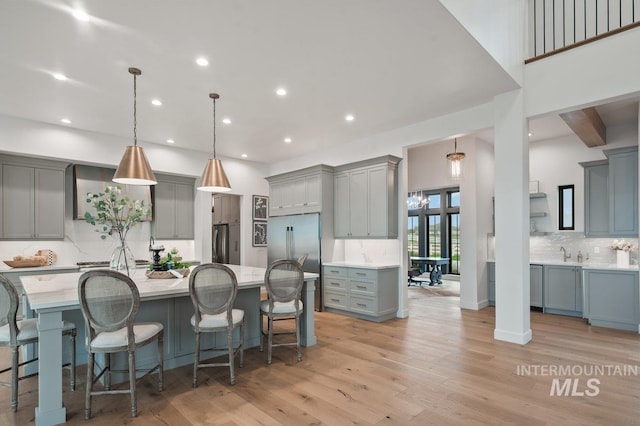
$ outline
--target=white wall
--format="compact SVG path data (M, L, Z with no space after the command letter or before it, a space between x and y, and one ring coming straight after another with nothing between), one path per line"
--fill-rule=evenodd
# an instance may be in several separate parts
M78 163L117 167L126 145L131 144L129 140L92 132L81 131L64 127L4 116L0 116L0 152L31 157L46 158ZM81 260L108 260L114 243L102 241L88 224L70 219L69 203L67 206L69 218L65 223L65 241L19 242L3 241L0 245L0 258L9 259L16 255L32 255L37 249L50 248L59 253L58 264L72 265ZM267 174L267 167L260 163L221 158L233 189L231 193L243 196L241 212L242 263L251 266L266 266L266 250L262 247L258 248L252 247L251 232L251 194L268 195L268 184L264 178ZM144 148L149 161L155 171L199 178L209 156L199 152L161 145L140 143ZM165 241L165 247L176 247L183 253L185 258L207 261L211 259L211 194L196 191L195 208L195 241ZM135 227L130 233L129 242L137 258L148 258L147 248L151 230L149 223ZM73 196L68 190L67 201Z
M527 0L439 0L477 41L518 84L523 85L523 68L525 56L525 34L522 30L527 10Z

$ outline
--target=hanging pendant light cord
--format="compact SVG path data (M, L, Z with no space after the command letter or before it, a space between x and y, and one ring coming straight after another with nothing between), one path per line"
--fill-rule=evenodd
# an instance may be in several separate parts
M138 75L134 74L134 100L133 104L134 120L133 132L134 134L134 146L137 146L137 109L136 105L137 89L136 84L137 76Z
M213 156L215 160L216 158L216 100L217 99L213 98Z

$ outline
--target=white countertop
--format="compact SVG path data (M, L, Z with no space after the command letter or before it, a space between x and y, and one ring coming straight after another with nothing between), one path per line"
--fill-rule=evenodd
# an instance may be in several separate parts
M400 266L397 264L369 263L356 263L340 261L333 262L329 262L323 263L323 266L336 267L360 268L369 269L386 269L397 268Z
M534 260L530 260L530 264L535 265L543 265L566 266L577 266L583 269L590 269L613 270L635 271L639 271L639 265L634 265L620 266L615 263L602 263L592 262L588 260L583 262L570 261L564 262L561 260ZM488 260L488 262L495 262L495 260L491 259L493 260Z
M33 267L13 268L6 265L6 264L0 265L0 273L12 272L35 271L35 272L40 271L44 271L67 270L72 269L79 270L79 267L76 265L66 265L68 266L61 265L41 266L37 267Z
M21 280L31 308L37 310L41 309L66 307L70 309L77 308L79 304L78 297L78 279L83 273L79 272L54 274L23 276ZM142 270L138 270L132 278L138 288L141 300L158 299L188 295L188 277L180 279L149 279ZM261 287L264 283L265 268L234 265L226 265L236 273L239 288ZM314 280L318 278L319 274L305 273L305 279Z

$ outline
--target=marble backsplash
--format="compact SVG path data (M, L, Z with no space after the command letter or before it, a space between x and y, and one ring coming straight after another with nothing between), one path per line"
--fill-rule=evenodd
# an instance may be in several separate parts
M578 253L581 252L585 261L588 259L593 263L616 263L616 251L609 248L609 246L615 239L619 240L623 238L593 238L585 237L584 234L576 232L558 232L556 233L550 233L543 236L530 236L530 259L538 261L559 261L563 259L563 254L560 247L565 247L567 254L571 254L570 261L577 261ZM638 238L624 238L624 240L632 244L633 248L630 253L630 264L634 265L638 265ZM487 249L488 259L495 259L495 236L488 236L487 245Z

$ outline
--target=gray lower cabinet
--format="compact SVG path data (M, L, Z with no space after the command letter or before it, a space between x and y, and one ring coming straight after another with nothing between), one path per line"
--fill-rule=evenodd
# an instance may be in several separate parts
M543 281L544 307L544 312L575 316L582 316L583 300L581 267L567 266L544 265L543 270L544 274Z
M543 269L542 265L535 265L531 264L530 267L530 306L539 308L543 308Z
M363 319L379 322L396 317L398 306L398 268L375 269L328 266L323 266L323 297L325 310L333 312L343 313Z
M543 306L543 270L542 265L530 265L530 306L542 308ZM488 304L494 306L495 304L495 262L487 262L488 299Z
M584 269L585 302L583 315L592 325L640 332L640 308L638 271L621 271L589 269Z

